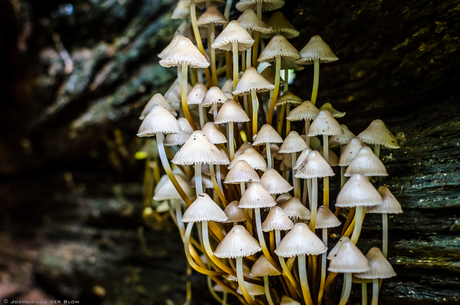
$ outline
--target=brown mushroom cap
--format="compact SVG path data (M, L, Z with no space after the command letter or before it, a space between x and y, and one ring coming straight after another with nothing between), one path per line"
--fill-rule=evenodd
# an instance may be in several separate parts
M238 42L238 51L244 51L250 48L254 44L254 40L249 34L236 20L231 20L228 24L226 28L219 34L211 45L212 48L219 49L227 51L232 51L232 46L233 42Z

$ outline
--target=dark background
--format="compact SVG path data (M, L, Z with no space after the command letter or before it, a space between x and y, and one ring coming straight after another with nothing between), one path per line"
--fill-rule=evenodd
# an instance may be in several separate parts
M179 23L169 19L175 1L136 0L48 1L0 0L0 199L0 298L29 299L35 297L54 299L80 300L80 304L179 304L185 301L185 265L181 240L170 221L146 225L142 218L141 189L144 163L133 158L141 142L135 135L140 122L137 118L143 106L155 92L165 92L174 78L174 71L160 67L156 55L166 46ZM459 282L460 178L459 172L460 124L459 113L460 1L383 1L287 1L282 10L286 16L302 33L291 42L300 50L315 33L321 35L340 59L337 63L322 65L318 101L330 103L347 114L341 121L357 134L374 119L381 117L398 139L402 149L381 152L390 177L380 182L387 184L403 206L404 214L390 217L390 259L399 277L385 281L381 293L381 304L415 303L419 304L458 303ZM369 216L360 246L364 253L378 242L380 224L379 217ZM299 72L291 91L308 100L312 79L312 68ZM194 304L212 303L202 277L194 273ZM64 64L65 53L69 54L72 64Z

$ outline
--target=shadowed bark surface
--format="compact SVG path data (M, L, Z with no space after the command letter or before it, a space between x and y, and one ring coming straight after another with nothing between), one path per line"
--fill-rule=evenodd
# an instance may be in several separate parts
M140 0L50 1L0 0L0 199L0 298L21 299L39 298L79 300L81 304L182 304L185 300L185 260L179 235L170 221L146 225L142 217L141 189L144 163L133 158L141 142L135 135L140 122L138 117L142 108L155 92L165 92L175 77L175 70L159 67L157 55L169 41L180 22L170 20L173 1ZM341 60L334 63L321 65L318 105L328 101L347 114L341 121L357 134L374 119L382 118L398 139L402 149L381 151L390 176L375 183L388 185L403 207L404 213L390 218L390 260L399 276L383 282L381 304L426 303L458 303L460 244L460 174L460 99L456 89L460 59L460 1L386 1L287 1L283 11L302 34L291 42L300 50L312 35L320 34ZM380 241L380 217L366 215L364 232L358 245L365 252ZM306 67L297 77L291 91L305 99L309 99L312 80L312 67ZM194 274L194 304L214 303L207 291L204 277ZM352 297L359 300L360 292L357 286Z

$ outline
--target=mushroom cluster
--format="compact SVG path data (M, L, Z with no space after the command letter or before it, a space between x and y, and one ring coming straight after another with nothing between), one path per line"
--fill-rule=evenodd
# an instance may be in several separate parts
M232 294L243 304L330 304L339 299L340 305L347 303L354 282L362 284L363 304L367 304L367 283L373 283L372 305L377 304L381 280L396 275L388 261L388 214L401 213L401 206L386 186L375 187L381 180L372 177L388 176L385 167L380 158L380 149L394 149L399 147L395 138L380 119L374 121L357 136L336 121L346 114L336 110L329 102L317 107L320 64L339 60L329 46L317 34L299 51L287 40L300 34L280 11L271 12L285 5L282 0L240 0L235 7L243 13L235 20L228 20L232 1L214 1L180 0L173 14L173 18L183 18L184 22L172 41L159 55L163 67L177 67L177 80L165 94L156 93L142 111L138 137L156 137L147 141L137 156L146 158L146 175L144 185L144 216L155 214L155 220L162 221L169 212L180 233L189 267L207 276L212 295L222 304L226 304L228 294ZM374 247L365 256L357 246L366 213L382 213L382 249ZM307 64L313 64L313 81L310 100L306 100L288 91L290 69L301 70ZM332 182L341 188L337 198L330 200L330 181L339 171L336 166L340 167L340 179ZM331 296L338 273L343 273L343 290L340 297ZM331 233L342 236L337 244L328 251L328 240ZM261 62L272 64L260 73L258 69ZM191 285L187 285L189 303ZM340 233L341 217L345 220ZM212 107L208 114L205 107ZM192 234L195 226L198 234Z

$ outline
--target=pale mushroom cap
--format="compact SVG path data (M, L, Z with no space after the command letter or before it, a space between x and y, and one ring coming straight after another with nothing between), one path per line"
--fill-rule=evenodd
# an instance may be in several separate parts
M248 148L253 148L252 144L248 142L244 142L246 143L243 143L240 147L235 153L235 157L236 157L241 154Z
M310 120L314 120L317 116L319 114L319 110L309 101L304 101L304 102L289 112L288 116L285 118L290 121Z
M285 2L281 0L241 0L236 4L236 8L240 11L243 11L249 9L255 9L256 3L262 3L262 9L265 11L271 11L276 10L280 8L284 5Z
M244 210L238 207L239 202L235 200L228 204L226 208L225 207L224 212L228 217L227 221L228 223L233 222L239 222L246 221Z
M203 127L201 130L207 137L210 142L214 144L219 144L226 143L228 142L224 134L211 122L207 122Z
M181 95L179 83L179 81L176 77L176 79L174 82L168 89L164 95L165 100L170 104L175 104L179 105L181 102ZM190 84L188 82L187 84L187 94L189 93L192 88Z
M261 73L262 76L271 83L273 84L275 83L275 79L276 73L275 69L270 65L271 66L267 66Z
M168 103L160 93L157 93L151 98L145 106L143 110L139 119L143 120L148 113L152 110L154 106L158 105L162 106L170 112L173 116L177 116L177 114L173 107Z
M207 90L206 86L203 83L197 82L190 91L187 96L187 104L190 105L201 104L205 96L206 96Z
M205 189L213 188L213 184L210 176L203 174L202 177L202 184ZM195 188L195 176L190 180L189 185L191 188ZM202 169L202 173L204 172Z
M262 249L256 239L252 236L249 233L244 227L240 225L235 225L231 230L218 245L214 253L215 256L219 258L231 258L244 257L252 255L262 250Z
M222 25L228 23L228 21L220 12L215 5L210 5L207 9L197 20L197 25L200 26L204 26L209 24L213 24Z
M153 136L157 133L167 134L180 133L182 130L178 122L170 112L162 106L157 105L152 109L142 122L141 126L139 128L137 136L142 137L148 137Z
M332 51L329 46L322 39L319 35L314 35L310 40L301 50L300 53L301 59L298 61L304 64L312 64L315 60L319 60L321 64L322 63L326 63L338 60L336 56Z
M350 241L350 239L346 236L342 236L334 247L332 248L327 256L327 259L330 260L333 258L338 251L340 247L344 241Z
M209 65L209 63L205 57L201 53L195 45L188 38L184 38L179 40L159 62L161 66L166 67L170 67L182 65L184 64L194 68L207 68Z
M228 217L220 207L212 200L208 194L202 192L197 198L186 210L183 215L182 221L186 223L189 222L213 221L216 222L225 222Z
M285 37L287 39L295 38L295 37L299 36L300 32L285 18L284 14L280 11L275 11L267 21L267 25L271 27L272 28L271 32L275 35L281 35Z
M238 51L244 51L250 48L254 44L254 40L249 34L236 20L231 20L228 24L226 28L216 37L214 41L211 45L212 48L219 49L227 51L232 51L232 43L235 42L238 44Z
M395 137L388 129L385 125L382 120L374 120L365 130L358 135L358 138L362 140L365 143L376 145L380 145L391 149L395 149L400 148Z
M202 131L197 130L192 133L190 137L187 141L175 155L173 159L172 158L172 163L179 165L206 164L214 164L223 165L229 163L229 159L223 156L217 147L209 141L205 135Z
M343 134L342 135L332 136L329 139L329 147L331 148L343 145L347 145L351 140L351 139L355 137L355 135L348 129L346 125L341 124L342 130L343 130Z
M274 251L278 256L285 257L291 257L301 255L303 254L308 255L318 255L323 253L327 251L327 249L323 242L319 239L315 233L313 233L305 223L297 223L291 231L283 238L278 246Z
M277 206L274 206L270 211L265 220L262 224L262 231L267 232L275 230L281 230L285 231L290 230L294 227L294 224L284 212L281 207Z
M280 59L289 60L294 60L299 58L299 54L297 50L290 42L286 40L286 38L280 35L275 35L270 41L260 55L258 59L259 62L270 62L275 61L277 54L282 58Z
M307 148L302 151L302 152L297 158L296 162L293 168L293 169L297 170L303 165L304 161L306 161L307 158L309 153L311 152L311 149Z
M370 268L368 261L362 252L358 248L354 243L349 240L345 240L340 247L336 254L332 258L330 262L328 270L332 272L343 273L351 273L364 272L369 270Z
M241 160L245 160L253 169L257 170L266 171L267 169L267 164L265 160L254 148L250 147L246 149L242 153L234 158L231 162L228 168L228 169L232 169L235 164L239 161Z
M265 290L264 286L262 286L254 284L248 282L244 282L245 285L247 290L248 294L254 296L260 295L264 295L265 294ZM242 294L240 287L238 287L237 292L237 293Z
M318 115L313 121L308 132L308 136L327 135L329 136L340 135L343 133L342 129L339 123L332 116L330 112L326 110L321 110Z
M250 121L249 117L248 116L242 107L233 100L229 99L222 105L220 109L214 122L214 124L222 124L232 122L245 122Z
M344 175L344 176L348 177L354 174L362 174L366 176L386 176L388 175L385 167L381 160L376 156L370 148L366 146L366 147L361 148L356 156L348 167Z
M273 276L277 276L282 274L267 260L267 258L263 255L261 255L256 261L252 267L251 269L250 276L252 277Z
M320 110L325 110L329 111L334 118L341 118L345 116L346 112L341 112L335 109L331 104L327 102L328 103L323 104L320 108Z
M172 14L171 19L183 19L190 14L190 1L188 0L179 0Z
M398 201L391 192L386 186L383 186L379 187L378 191L381 196L383 200L381 204L367 209L367 213L374 213L381 214L385 213L392 214L398 214L403 212L400 204Z
M319 229L324 228L330 228L339 226L341 223L337 217L332 213L328 207L322 206L318 208L317 213L315 225L315 227Z
M275 200L277 204L281 204L285 202L291 198L293 197L288 193L285 193L280 195L275 199L277 200Z
M300 105L303 101L301 98L293 94L289 91L285 91L277 100L276 102L276 106L282 106L280 105L290 104L295 106Z
M179 117L178 122L182 130L182 132L175 134L171 134L167 135L164 144L166 146L181 145L185 143L193 132L193 129L186 118L180 118Z
M240 16L237 20L240 25L245 29L249 31L252 31L264 33L269 33L271 30L270 26L269 26L258 17L254 10L250 9L246 9Z
M207 92L202 102L202 106L211 106L216 103L220 104L225 103L225 102L228 98L227 97L221 89L215 86L212 86Z
M356 138L351 139L349 143L345 146L339 159L339 166L348 166L353 160L356 156L360 150L361 148L365 146L364 144L359 138L355 137Z
M369 181L364 175L360 174L355 174L346 182L342 189L339 193L337 197L336 204L337 207L345 207L368 206L372 206L377 205L382 203L382 199L380 195L373 185Z
M305 161L297 171L294 178L308 179L306 178L318 178L334 176L335 175L331 167L321 155L318 151L311 151L308 155Z
M257 134L255 139L254 140L253 145L256 146L262 145L266 143L282 143L283 141L282 137L278 134L276 130L269 124L264 124Z
M257 92L265 92L271 90L275 88L275 86L267 80L253 67L248 67L245 71L243 75L236 86L234 91L231 93L234 95L245 95L249 94L253 90Z
M271 168L267 170L264 173L261 178L261 182L264 188L271 194L279 194L286 193L292 190L293 188L278 172L277 170Z
M366 255L368 261L370 266L370 270L362 273L355 274L356 278L369 279L383 279L390 278L396 276L396 274L392 266L384 256L379 248L373 246Z
M238 160L235 164L230 170L227 174L224 183L229 184L238 184L242 182L261 182L260 178L256 171L244 160Z
M239 202L239 208L253 209L257 208L261 208L272 207L276 205L276 203L273 198L269 193L262 185L261 183L257 182L252 182L244 193Z
M225 93L231 93L233 90L233 80L231 79L227 79L223 85L222 86L221 91Z
M157 201L159 201L169 199L181 199L181 197L177 191L169 178L167 178L162 187L161 187L156 191L154 196L153 199ZM174 175L179 184L189 198L193 198L195 197L195 193L189 186L187 181L182 175L176 174Z
M309 220L311 216L311 212L303 205L297 197L291 197L290 199L281 204L280 205L280 206L288 217L295 219Z
M285 295L281 298L281 302L280 305L299 305L302 304L289 297Z
M271 143L273 144L270 144L270 150L273 157L277 160L281 160L281 158L278 158L279 154L278 155L279 150L279 146L275 144ZM262 150L262 154L266 159L267 157L267 155L266 146L265 144L263 151Z
M178 41L186 37L182 35L176 35L171 41L158 55L159 58L161 59L176 45ZM180 2L182 2L181 0Z
M291 131L285 139L284 141L280 147L279 153L290 153L299 152L304 150L308 148L308 146L305 141L305 140L301 138L299 134L295 131Z

